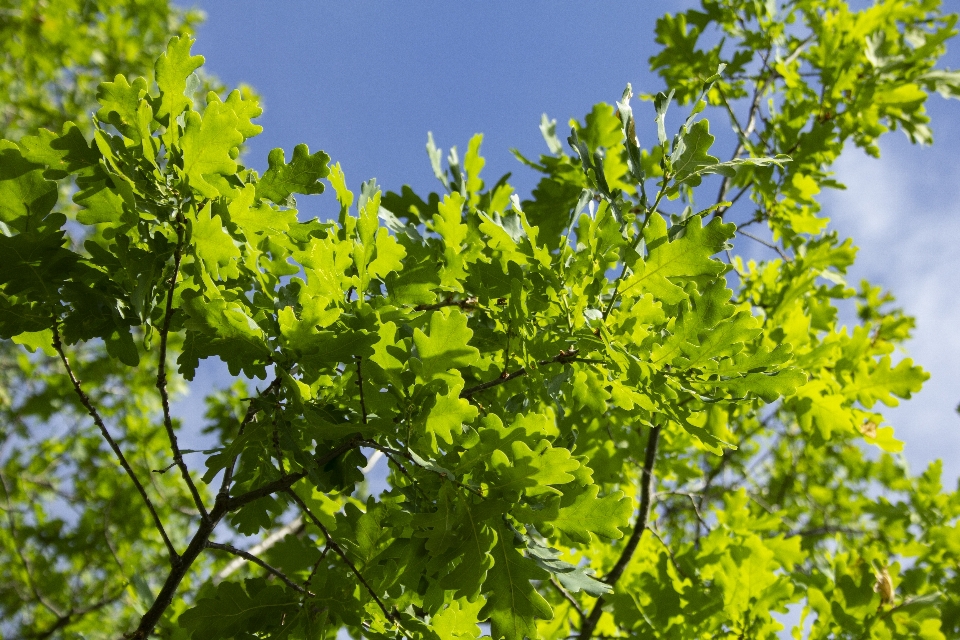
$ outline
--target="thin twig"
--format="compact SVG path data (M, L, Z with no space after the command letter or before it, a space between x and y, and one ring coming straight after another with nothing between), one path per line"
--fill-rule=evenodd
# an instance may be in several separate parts
M562 596L571 606L578 615L582 624L585 617L585 613L580 607L578 602L568 590L564 588L554 576L550 576L550 582Z
M33 578L33 574L31 566L23 552L20 544L14 544L14 549L22 564L28 585L37 601L54 615L59 618L63 618L64 614L41 594ZM0 485L3 489L6 505L4 509L8 520L8 527L10 530L11 540L17 540L17 529L14 515L14 511L10 502L10 492L5 479L0 473Z
M98 610L116 601L123 595L125 588L113 595L105 597L95 603L81 609L76 610L72 609L63 615L58 617L54 624L45 630L32 636L38 640L44 640L52 635L75 619Z
M403 466L395 460L396 456L402 457L418 467L436 474L442 478L449 481L456 486L463 488L481 498L485 498L482 491L469 485L464 484L445 472L424 467L417 462L409 452L389 448L370 440L363 440L358 444L380 451L397 465L404 474L413 481L414 480Z
M293 581L283 573L256 556L252 554L234 547L228 544L219 543L208 541L206 545L209 548L224 551L232 554L258 565L281 580L291 588L305 595L314 597L316 595L302 587Z
M700 525L702 525L708 532L712 529L710 527L703 517L697 503L697 498L704 498L701 494L691 492L677 491L661 491L656 494L658 498L661 496L679 496L688 498L690 500L692 508Z
M328 550L329 552L330 547L325 547L322 552L320 556L314 564L312 568L310 573L304 581L304 588L308 587L313 578L316 574L321 564L326 557Z
M356 383L359 391L359 400L361 411L362 422L366 425L368 423L367 416L367 412L365 404L363 388L362 365L362 356L354 356L356 360L357 370L357 379Z
M161 397L164 425L173 455L174 463L178 468L184 480L203 519L208 517L207 511L197 488L183 459L172 423L167 385L166 364L168 336L174 311L173 303L175 290L181 264L183 247L185 239L184 235L182 215L178 208L176 230L178 239L174 254L173 272L171 276L163 322L160 330L159 361L156 385Z
M233 477L234 471L240 452L237 452L226 466L218 493L217 500L226 500L229 496L229 492ZM246 427L255 416L257 412L256 398L250 400L249 408L240 424L238 431L237 438L242 436ZM259 396L275 391L280 386L282 379L279 373L267 388Z
M738 159L749 143L749 139L755 130L757 114L763 94L770 80L770 74L766 73L771 50L767 49L763 57L763 64L760 75L754 85L754 90L748 115L748 120L746 128L741 127L725 95L719 87L721 98L727 110L732 123L739 137L739 142L731 157L732 160ZM722 180L716 203L720 203L724 201L730 185L731 180L730 176L725 176ZM721 217L729 208L728 206L716 214ZM761 136L761 142L766 144Z
M792 261L778 245L768 242L741 229L737 229L736 232L737 233L755 241L777 252L786 263Z
M654 424L651 428L646 447L641 479L641 498L639 511L633 531L616 563L610 572L602 580L613 588L628 565L638 545L643 533L647 528L653 497L653 486L654 482L653 471L656 459L659 438L662 426ZM581 626L579 640L587 640L591 638L598 622L603 613L605 598L601 595L597 600L592 610Z
M662 537L655 527L649 527L650 532L659 541L666 551L675 569L682 578L689 578L682 569L677 561L673 551Z
M415 306L413 311L431 311L440 309L446 307L454 306L458 307L462 310L471 310L477 306L478 302L477 297L470 297L464 300L454 300L449 298L444 301L432 304L423 304Z
M509 373L505 372L499 377L484 383L462 390L459 395L460 398L468 398L475 394L500 385L516 378L524 376L528 373L525 367ZM552 358L539 361L537 366L545 366L555 363L567 364L573 362L582 362L596 364L607 364L602 361L578 358L576 349L568 351L562 351L556 356Z
M235 497L226 496L223 500L227 511L235 511L244 505L266 496L285 491L309 474L306 470L285 476ZM361 437L358 435L351 438L328 452L314 461L317 466L321 468L334 459L348 450L358 447L362 441Z
M80 382L75 375L63 348L57 322L54 318L53 327L53 346L59 355L74 389L81 402L95 422L101 433L117 457L121 465L134 484L137 490L149 511L168 551L170 562L175 567L179 564L180 558L167 535L162 522L156 509L119 446L110 433L100 415L83 389Z
M257 555L270 549L289 534L296 534L303 530L304 524L302 517L298 516L293 521L271 533L259 543L250 549L248 553L252 555ZM245 558L241 557L232 561L214 577L214 582L222 581L231 575L243 566Z
M361 583L383 612L387 619L396 623L394 615L388 610L386 606L360 572L356 566L348 557L342 548L332 537L327 529L317 517L312 512L299 496L293 490L288 488L286 491L293 499L312 522L316 526L320 529L325 538L326 544L337 553L352 572Z
M179 586L190 567L205 548L214 529L225 515L257 499L289 488L292 484L306 476L306 471L286 477L231 499L228 493L219 493L207 520L201 520L197 530L177 564L171 570L154 602L141 619L137 629L129 636L130 640L146 640L171 604ZM358 435L313 461L319 466L323 466L350 448L355 447L359 439Z

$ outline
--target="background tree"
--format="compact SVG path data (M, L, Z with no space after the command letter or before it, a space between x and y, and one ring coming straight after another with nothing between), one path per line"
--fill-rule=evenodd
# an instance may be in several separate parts
M157 569L143 549L143 509L132 500L134 487L117 477L112 451L102 449L102 438L69 388L63 386L62 371L54 360L33 358L9 340L0 340L0 484L3 490L3 532L0 541L0 630L18 637L48 636L66 630L82 633L104 629L102 619L112 618L119 629L134 613L130 611L131 580L142 586L137 572L118 572L116 565L138 567L147 574ZM120 75L131 81L140 76L152 77L154 63L173 34L192 32L201 17L198 12L177 9L164 0L115 0L95 2L72 0L17 2L0 2L0 39L4 44L0 70L0 138L15 140L39 130L68 131L75 136L92 136L95 127L90 117L99 107L96 96L101 81ZM144 448L163 446L148 434L153 422L143 419L160 408L134 372L112 359L99 341L67 348L74 358L83 361L82 372L98 402L110 395L112 418L124 421L131 436L140 426ZM72 176L64 172L50 176L59 184L59 208L73 220L77 207L69 200L77 188ZM5 236L12 233L6 222L17 196L4 191L0 229ZM6 185L17 178L20 168L5 155L0 171ZM221 85L209 75L198 75L199 88L222 90ZM146 460L132 457L131 464L148 480L151 475ZM179 508L176 485L169 485L172 510ZM164 478L152 478L154 487L162 486Z
M332 637L340 627L365 637L477 638L485 621L494 637L775 637L792 606L796 637L958 637L959 495L941 491L938 465L912 478L893 454L901 447L875 406L911 396L927 376L912 361L892 358L913 324L869 283L854 291L843 279L856 251L818 218L817 191L832 184L828 168L848 140L876 153L876 137L899 126L919 143L931 140L922 108L929 91L956 94L957 75L934 67L956 22L933 2L888 2L856 13L839 1L768 6L745 2L714 3L657 22L662 53L651 60L678 102L691 105L676 135L667 135L668 93L634 107L629 89L615 106L598 104L562 145L553 120L541 125L550 154L526 163L544 176L529 200L520 202L505 178L486 188L478 135L462 157L427 146L444 194L382 193L372 181L351 194L339 166L299 145L290 162L275 149L262 176L236 162L243 141L258 133L256 100L240 92L198 95L189 38L174 38L156 64L156 84L122 77L101 84L91 139L70 125L0 145L2 244L0 334L39 352L17 355L20 376L6 410L4 598L15 634L231 636ZM181 450L169 398L208 356L223 359L238 382L208 398L208 430L219 445L204 453ZM341 204L338 222L298 221L292 195L322 192L325 178ZM381 451L390 461L389 489L365 496L362 452ZM706 110L728 118L739 137L725 162L713 156ZM233 546L239 534L271 534L292 520L302 523L256 557ZM838 304L855 297L860 320L850 331L838 325ZM765 244L773 259L745 262L736 252L743 241ZM74 205L58 204L56 180L75 180ZM727 34L716 48L697 44L710 28ZM227 577L231 555L248 561Z

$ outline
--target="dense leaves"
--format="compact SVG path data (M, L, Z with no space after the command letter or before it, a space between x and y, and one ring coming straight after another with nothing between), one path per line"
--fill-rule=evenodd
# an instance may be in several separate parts
M921 86L954 93L949 72L931 70L955 21L925 2L853 13L842 3L793 3L775 15L755 3L716 3L657 23L664 52L652 61L672 89L635 108L656 127L638 126L629 87L616 107L598 104L562 146L549 119L541 125L550 155L523 161L544 176L529 201L521 201L504 178L486 190L480 136L446 160L430 136L428 156L445 194L384 193L371 181L350 192L343 170L321 151L274 149L262 177L238 159L261 111L248 93L198 95L200 64L187 36L172 38L149 79L118 76L101 84L90 136L73 124L1 144L0 334L34 353L17 352L16 372L30 382L4 400L10 452L4 454L3 606L21 635L76 633L194 638L359 636L377 638L702 637L777 637L787 619L797 637L946 637L958 634L959 493L943 493L937 464L914 478L892 454L901 446L877 409L916 393L928 374L895 352L913 323L868 284L855 292L843 279L856 251L816 218L815 192L829 184L827 169L847 138L872 150L882 129L899 126L924 141ZM182 425L170 414L170 397L209 358L221 360L237 382L207 397L208 451L181 450ZM750 97L734 155L721 162L703 110ZM745 262L736 252L746 225L767 223L778 259ZM299 220L295 196L322 193L327 183L336 197L336 221ZM897 59L877 75L871 100L849 99L843 73ZM735 49L698 50L698 36L711 24L729 32ZM369 496L364 474L374 455L386 457L388 485ZM665 123L673 96L694 105L672 138ZM63 492L83 493L74 521L58 515L55 499ZM849 330L837 322L841 300L858 299L859 321ZM736 202L746 192L757 207L738 228ZM699 211L694 203L714 179L721 194ZM116 508L125 519L97 527L95 519ZM75 181L72 203L65 202L56 180ZM836 106L810 105L808 93L834 97ZM233 546L252 534L264 539L248 552ZM785 100L761 111L762 98L776 90ZM810 29L808 36L783 31L788 19ZM802 63L820 75L820 90L812 89Z

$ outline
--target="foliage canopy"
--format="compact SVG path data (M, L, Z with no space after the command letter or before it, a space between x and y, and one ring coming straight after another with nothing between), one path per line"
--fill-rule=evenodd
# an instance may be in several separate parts
M837 187L829 168L848 141L877 155L880 135L899 127L916 142L932 141L923 106L931 90L956 98L960 75L935 67L957 22L933 0L893 0L854 12L841 0L766 3L704 0L703 7L657 21L661 52L650 61L668 89L637 104L629 87L616 105L598 104L562 143L555 120L540 123L549 154L520 160L543 177L529 199L522 201L504 177L488 187L478 134L462 156L428 143L429 159L443 193L384 192L371 180L351 192L342 168L321 151L274 149L262 176L239 162L243 142L260 133L258 100L248 92L204 91L188 35L170 38L149 79L121 74L98 84L94 118L0 142L0 333L5 342L2 479L6 523L0 535L0 611L12 633L24 637L60 635L195 638L333 638L340 629L368 638L564 638L568 637L777 638L787 619L795 638L960 638L960 493L942 491L938 463L913 477L880 411L917 391L928 374L896 351L914 325L878 287L845 283L856 249L830 229L815 198L823 187ZM208 396L205 425L175 419L169 407L207 357L223 361L237 382ZM336 221L299 220L294 197L322 193L328 185L340 207ZM733 125L737 147L720 161L705 109ZM362 472L375 452L389 464L388 488L369 496ZM217 444L205 451L182 450L178 438L201 430ZM858 318L850 329L838 323L839 304L855 298ZM740 241L764 244L772 259L744 260ZM683 107L682 126L671 136L666 116ZM716 47L701 43L710 29L726 36ZM248 553L241 536L265 538Z

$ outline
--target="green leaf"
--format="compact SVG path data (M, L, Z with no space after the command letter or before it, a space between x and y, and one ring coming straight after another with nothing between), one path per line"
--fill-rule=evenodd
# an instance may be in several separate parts
M861 362L852 384L844 386L844 395L849 398L855 398L867 409L871 408L878 400L888 406L898 406L897 398L909 399L913 393L919 392L923 384L931 376L919 366L914 366L912 360L908 358L901 360L895 367L891 367L891 356L884 356L877 362Z
M224 194L206 180L205 176L213 174L226 175L234 174L238 168L231 151L243 143L243 134L237 129L239 122L234 111L222 103L214 102L207 105L202 118L197 112L189 111L186 115L184 133L180 143L183 154L183 171L193 189L203 197L212 199Z
M306 144L299 144L294 149L293 158L289 164L285 164L285 157L283 149L273 149L268 156L269 167L256 184L257 197L268 199L279 205L289 205L289 197L294 193L307 195L323 193L324 185L319 181L329 175L330 171L328 165L330 158L325 152L319 151L311 155Z
M255 204L256 196L256 189L254 185L246 184L238 196L228 203L229 221L238 228L251 243L256 243L256 236L283 234L298 222L296 211L291 209L280 210L262 202Z
M549 521L550 525L569 536L575 541L587 544L591 542L590 533L612 539L620 539L623 535L619 528L628 526L633 513L633 506L631 500L623 496L623 492L617 491L598 499L600 487L592 484L584 492L580 493L572 504L560 508L557 517Z
M65 122L60 135L46 129L40 129L35 136L24 136L19 143L24 158L29 162L45 166L44 176L51 179L59 179L97 164L100 157L99 151L87 141L79 127L72 122Z
M202 263L212 278L219 280L226 280L238 277L240 273L237 264L241 254L233 239L223 227L220 216L212 213L213 205L207 205L189 219L190 227L190 239L197 257Z
M246 140L258 135L263 131L263 127L252 123L252 119L261 116L263 111L256 99L246 99L240 91L235 89L228 95L225 106L229 108L237 115L238 121L237 128ZM207 97L208 103L221 101L216 93L212 92Z
M434 405L427 410L425 424L426 431L448 444L452 444L461 437L464 424L472 423L479 413L478 409L467 400L458 397L464 383L460 383L450 387L446 395L437 396Z
M166 125L170 131L175 131L174 120L193 103L185 94L187 86L187 78L205 63L203 56L190 56L190 50L195 41L192 37L175 37L170 39L167 49L157 60L155 68L156 80L161 94L159 107L156 112L157 119Z
M633 274L626 278L619 289L622 297L637 297L645 291L669 304L676 304L686 298L684 290L672 280L684 278L690 279L702 276L715 277L725 271L724 264L709 258L722 249L726 241L733 236L735 227L716 218L705 227L701 226L700 218L696 218L687 223L685 235L669 242L665 220L658 214L652 214L644 233L649 255L636 263Z
M472 603L463 597L462 599L452 601L449 605L431 619L430 626L441 638L453 640L472 640L480 637L482 632L478 624L480 610L486 601L479 598Z
M529 556L538 566L554 575L566 589L573 593L583 592L595 597L609 593L613 590L611 586L592 577L592 571L584 567L578 567L561 559L562 555L560 551L549 547L537 541L530 536L522 536L526 543Z
M275 630L281 627L284 617L292 615L298 608L297 599L287 591L276 585L262 586L263 580L246 580L245 587L235 582L222 582L216 587L211 596L200 598L195 606L181 613L178 624L197 640L204 639L233 638L237 633Z
M14 230L22 232L36 229L57 203L58 192L56 183L44 178L41 166L27 160L16 145L4 140L0 140L0 222L8 225Z
M457 308L447 308L442 310L430 312L429 335L418 329L414 329L413 340L417 350L418 374L425 382L442 376L449 370L470 367L480 358L480 351L469 343L473 333L467 326L467 317Z
M432 227L440 236L443 242L444 249L443 253L444 264L441 274L441 285L446 289L454 291L463 291L460 283L466 275L464 257L464 245L468 232L468 226L462 222L462 212L464 204L464 198L458 193L453 193L445 196L432 220Z
M508 640L521 640L538 637L535 619L549 620L553 614L552 609L530 581L546 579L549 574L532 561L524 557L515 545L516 537L513 532L504 522L498 526L499 541L492 553L494 563L483 585L487 600L479 615L490 620L493 638L504 638Z
M542 440L532 448L525 441L514 441L509 443L509 447L498 448L491 453L489 460L489 465L497 477L492 486L499 492L509 492L522 491L527 495L533 496L548 493L561 493L554 485L562 485L574 481L576 477L570 474L581 466L578 460L571 457L570 451L561 447L552 447L547 440Z
M117 75L113 82L103 82L98 86L97 99L101 106L97 113L99 119L114 126L123 135L137 144L150 137L150 126L154 115L149 103L145 100L148 90L146 79L137 77L131 85L123 75Z

